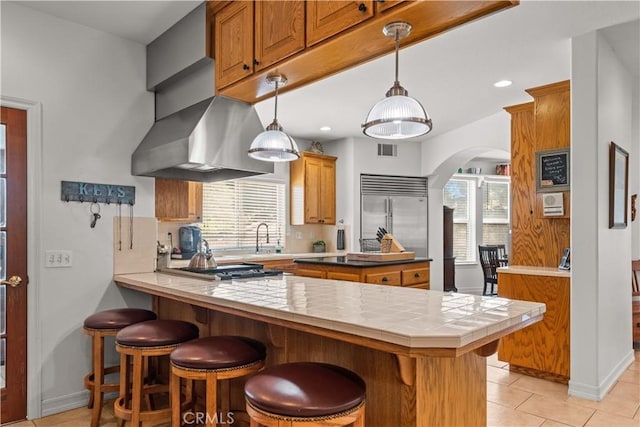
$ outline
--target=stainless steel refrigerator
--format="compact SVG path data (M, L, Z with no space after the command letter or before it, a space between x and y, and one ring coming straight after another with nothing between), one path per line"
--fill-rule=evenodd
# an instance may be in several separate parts
M404 246L405 250L415 252L417 257L428 257L428 201L427 178L417 177L374 175L362 174L360 178L361 205L360 232L361 239L375 239L379 227L383 227L390 233Z

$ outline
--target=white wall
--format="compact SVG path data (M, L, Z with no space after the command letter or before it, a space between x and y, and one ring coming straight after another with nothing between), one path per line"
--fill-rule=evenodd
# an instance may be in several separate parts
M569 385L569 394L599 401L634 358L631 342L631 295L630 290L631 228L608 229L609 189L609 142L614 141L629 152L637 151L638 140L632 141L632 111L634 87L632 79L604 38L597 32L574 38L572 42L572 86L571 95L572 115L571 179L573 183L571 195L572 211L581 214L572 216L571 233L572 262L571 319L571 379Z
M12 2L1 2L1 40L2 46L1 95L41 103L42 125L41 169L28 171L29 181L40 180L42 191L41 198L30 210L39 222L41 233L33 238L40 254L49 249L73 250L73 268L43 268L43 259L29 259L29 268L39 280L30 282L28 291L36 306L30 307L29 352L36 352L41 366L28 365L29 375L40 379L42 391L29 389L29 417L36 417L83 405L88 395L83 386L83 377L90 369L90 339L81 332L84 318L101 309L126 306L149 306L149 299L117 288L111 280L113 272L113 220L115 206L102 206L100 219L94 229L89 228L89 204L60 201L60 180L129 185L136 186L135 216L154 216L153 179L130 176L130 155L153 122L153 95L145 90L145 47L86 27L58 19ZM117 361L114 350L109 361Z
M493 115L447 133L428 139L422 143L421 164L421 175L429 176L429 254L433 259L430 272L431 276L432 289L442 289L443 273L443 245L441 231L443 227L442 210L442 188L459 167L464 167L470 160L483 154L498 150L503 153L510 153L510 117L507 112L502 111ZM482 293L482 273L479 264L456 267L455 283L459 292Z

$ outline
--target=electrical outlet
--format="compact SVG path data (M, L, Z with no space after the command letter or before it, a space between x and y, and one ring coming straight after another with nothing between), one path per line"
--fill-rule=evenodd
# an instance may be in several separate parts
M295 234L296 239L302 239L302 232L298 231L296 231Z
M72 267L72 251L68 250L47 250L45 253L45 267L50 268L57 268Z

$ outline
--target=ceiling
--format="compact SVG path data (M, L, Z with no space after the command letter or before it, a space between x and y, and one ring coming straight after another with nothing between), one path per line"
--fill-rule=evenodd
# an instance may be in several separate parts
M640 1L522 1L519 5L454 29L437 37L401 50L399 80L409 93L423 104L434 122L433 132L416 140L424 140L502 111L503 107L531 101L524 90L570 78L570 38L610 26L603 34L635 78L640 81ZM296 137L323 141L362 136L360 125L375 102L392 86L394 77L394 55L388 55L280 96L278 117L285 131ZM195 1L28 1L21 4L55 16L123 37L144 44L149 43L197 5ZM255 105L265 126L272 120L274 104L272 98ZM512 86L500 89L493 87L493 83L503 79L514 81ZM394 43L382 35L382 28L379 43ZM320 126L330 126L332 130L327 132L320 131Z

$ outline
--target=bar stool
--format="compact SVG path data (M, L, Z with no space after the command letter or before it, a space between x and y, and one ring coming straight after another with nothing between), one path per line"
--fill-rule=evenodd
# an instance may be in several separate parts
M342 367L323 363L307 362L296 362L269 367L247 380L245 387L246 408L251 420L251 427L297 427L344 426L365 427L365 383L357 374Z
M155 421L170 417L171 411L170 405L166 408L155 410L149 406L146 410L142 411L142 400L156 393L165 393L169 392L169 386L164 384L144 384L143 371L143 363L146 358L168 355L180 344L199 337L199 331L197 326L189 322L176 320L151 320L129 326L119 331L116 336L116 350L121 353L121 370L119 396L114 405L114 414L121 420L130 420L132 426L140 426L142 421ZM128 357L132 357L132 367L129 363ZM131 375L131 386L129 384Z
M105 392L114 392L119 390L119 383L105 383L105 375L115 374L121 370L119 365L104 368L104 336L116 336L117 332L126 327L139 322L156 319L156 314L148 310L133 308L122 308L102 311L93 314L85 319L83 328L85 333L92 337L92 371L84 377L84 385L90 392L88 408L92 409L91 426L95 427L99 425Z
M213 336L198 339L180 345L170 354L171 366L171 388L172 426L182 426L180 396L181 377L190 381L201 380L206 381L205 426L210 427L227 423L230 409L229 404L229 381L220 382L222 399L220 411L218 413L217 398L218 381L236 378L255 373L263 368L266 355L266 348L262 343L251 338L236 336ZM187 401L191 398L192 386L187 387Z

